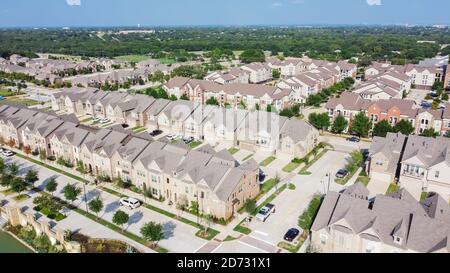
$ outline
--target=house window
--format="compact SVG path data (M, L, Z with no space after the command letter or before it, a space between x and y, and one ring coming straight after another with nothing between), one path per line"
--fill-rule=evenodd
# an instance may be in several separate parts
M158 190L154 188L152 188L152 194L154 195L158 195Z
M320 234L320 241L322 245L325 245L327 241L328 237L327 239L327 235L323 234Z
M435 178L439 178L440 174L439 170L438 172L437 170L435 173Z

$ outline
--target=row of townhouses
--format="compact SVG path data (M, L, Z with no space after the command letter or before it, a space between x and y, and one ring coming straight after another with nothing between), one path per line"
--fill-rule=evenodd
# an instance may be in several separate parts
M416 196L420 196L421 192L437 192L446 198L450 198L450 139L444 137L430 138L415 135L407 136L400 134L389 133L385 138L375 137L372 145L370 149L370 159L367 169L369 174L372 179L391 182L398 181L401 186L405 188Z
M172 101L164 99L157 99L144 95L132 95L121 92L106 92L91 88L71 88L51 95L53 111L80 116L92 116L106 118L118 123L124 123L132 127L142 126L152 130L158 129L168 133L186 136L192 136L213 145L224 142L245 149L255 151L261 150L293 157L302 157L311 151L317 143L319 133L314 127L303 121L294 118L290 119L265 111L251 111L200 104L195 102L182 100Z
M35 79L43 81L49 81L51 84L65 81L64 77L75 74L85 74L98 72L100 70L111 70L129 66L129 63L118 60L107 59L103 58L92 61L88 61L76 62L64 60L58 60L46 58L36 58L32 59L15 54L9 57L9 60L4 59L0 59L0 71L8 73L20 73L35 77Z
M383 63L375 62L365 70L365 79L371 79L388 72L407 75L411 80L411 84L420 89L430 90L436 81L440 81L444 83L444 87L450 87L450 71L447 69L449 60L448 56L443 57L437 56L438 57L423 60L418 64L396 65L392 65L389 63Z
M447 136L450 132L450 104L446 105L445 109L434 110L421 108L416 105L415 101L411 100L405 100L396 98L388 99L382 99L373 101L369 99L364 99L358 94L349 92L345 92L338 98L333 98L328 101L325 107L332 121L341 114L347 120L350 126L355 116L360 112L364 112L370 119L374 125L382 120L387 120L393 127L401 120L407 120L413 125L416 134L420 134L427 130L433 129L442 136Z
M329 192L324 199L312 226L311 233L311 243L314 249L327 253L450 253L450 207L447 201L437 194L430 194L423 200L419 202L407 191L403 189L389 195L379 195L369 199L370 192L363 184L357 183L340 192Z
M406 74L398 71L393 70L384 72L370 78L352 91L353 92L359 94L362 98L370 100L391 99L393 98L400 99L411 90L412 82L412 78Z
M63 159L75 165L82 164L87 171L95 176L119 177L132 183L141 189L148 189L154 198L164 199L168 202L176 204L180 202L187 204L197 202L202 213L225 219L232 217L234 213L240 209L247 200L255 197L260 192L258 179L259 168L253 158L240 166L226 149L216 153L209 144L197 150L191 150L184 147L151 140L147 134L137 135L120 129L98 129L81 125L73 121L73 116L58 116L54 114L15 106L2 105L0 109L0 135L4 143L18 147L24 147L28 146L33 150L41 152L45 150L47 155Z
M357 66L346 61L332 62L321 60L317 60L311 59L307 57L297 58L289 57L283 60L281 60L276 57L272 57L267 59L266 63L273 69L276 69L280 71L282 77L284 78L298 75L304 72L315 70L320 68L324 68L328 70L333 72L333 74L337 73L338 77L337 81L341 81L346 78L350 77L355 79L357 72Z
M173 95L179 98L184 95L188 97L190 101L201 104L206 104L207 101L212 98L216 99L220 106L228 106L235 107L244 104L247 109L252 110L259 108L265 110L269 105L274 110L279 111L292 105L292 101L293 91L289 89L285 89L273 86L255 84L241 83L220 84L211 81L191 79L182 77L175 77L163 85L163 89L170 95Z

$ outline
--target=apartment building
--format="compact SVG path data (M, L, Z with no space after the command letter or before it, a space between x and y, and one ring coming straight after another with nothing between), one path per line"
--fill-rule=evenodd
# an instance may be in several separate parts
M367 99L363 99L359 94L353 93L345 92L338 98L333 98L328 101L325 107L329 113L330 119L334 120L337 116L341 115L346 118L350 125L355 115L356 115L360 112L364 112L370 119L374 125L382 120L387 120L393 127L399 120L406 120L412 123L413 126L417 126L416 118L419 111L414 101L410 100L394 99L385 99L373 101Z
M236 67L224 72L213 72L206 76L205 79L206 80L221 84L240 83L244 84L249 83L250 83L250 72L245 70L238 67Z
M264 63L251 63L240 67L243 71L247 71L250 73L249 76L249 82L255 84L266 82L272 79L273 74L272 73L272 68L266 64Z
M320 252L332 253L450 253L450 208L447 201L437 194L431 194L424 200L419 202L403 189L389 195L378 195L374 198L369 198L370 193L363 184L357 183L340 192L329 192L325 197L311 228L311 245Z
M88 172L95 176L120 177L130 181L141 189L145 188L151 192L154 198L162 198L172 204L182 202L198 202L202 214L210 214L217 218L228 219L243 206L246 200L256 197L259 192L259 166L254 160L250 160L240 166L226 150L217 153L211 148L205 147L198 150L191 150L174 145L153 141L131 133L113 129L98 129L65 121L53 114L14 106L2 105L0 109L0 136L4 142L17 141L13 146L20 147L25 143L34 144L39 151L47 150L49 155L64 159L74 165L82 164ZM58 125L53 121L59 121ZM27 138L22 137L26 134Z

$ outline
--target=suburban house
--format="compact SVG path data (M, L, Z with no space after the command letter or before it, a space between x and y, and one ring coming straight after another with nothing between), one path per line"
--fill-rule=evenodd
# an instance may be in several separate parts
M450 196L450 139L442 137L434 138L430 138L419 136L409 136L405 148L401 162L400 181L401 186L418 195L422 192L437 192L448 200Z
M367 167L367 172L371 180L388 182L393 183L398 177L399 167L399 163L406 139L406 136L399 133L396 134L392 133L388 133L386 137L374 137L369 152L369 157Z
M221 84L240 83L249 83L250 79L250 72L249 72L238 67L235 67L225 72L213 72L206 76L205 79L206 80Z
M320 252L333 253L450 253L450 243L448 239L450 234L450 208L448 202L437 194L431 194L425 199L419 202L403 189L387 196L379 195L369 200L370 193L363 184L357 183L340 192L328 192L323 201L311 229L311 243L313 248Z
M169 132L173 134L184 134L184 128L183 126L188 118L190 117L197 107L199 107L199 104L189 101L179 100L177 101L172 101L162 110L158 116L157 121L159 129L163 130L165 132Z
M295 158L302 158L306 156L313 148L317 146L319 137L319 132L316 128L309 124L303 121L294 118L286 120L280 131L280 146L276 153L279 155L286 155L291 156Z

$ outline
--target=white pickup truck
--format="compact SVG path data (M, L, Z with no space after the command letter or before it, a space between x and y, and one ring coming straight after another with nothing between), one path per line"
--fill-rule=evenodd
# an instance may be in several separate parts
M271 204L267 204L262 208L260 210L256 216L256 219L260 221L265 222L266 220L270 215L272 213L275 211L275 205Z

